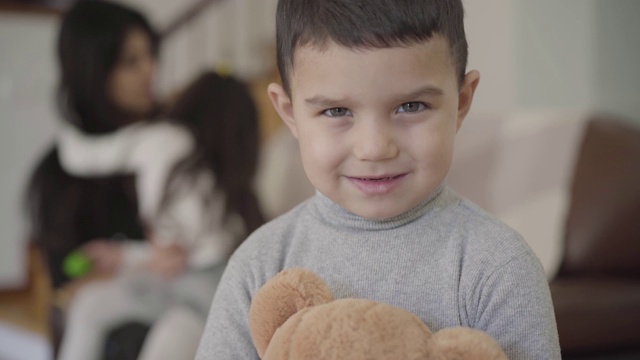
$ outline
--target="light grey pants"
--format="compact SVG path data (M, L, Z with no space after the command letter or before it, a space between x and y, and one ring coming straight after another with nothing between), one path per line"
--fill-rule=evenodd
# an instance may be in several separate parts
M66 324L59 355L59 360L97 360L101 359L107 334L115 328L128 322L135 321L151 325L151 329L145 340L139 359L193 359L206 321L211 301L224 269L224 264L200 271L190 271L172 280L167 280L149 273L128 273L111 280L88 284L78 292L71 303L66 316Z

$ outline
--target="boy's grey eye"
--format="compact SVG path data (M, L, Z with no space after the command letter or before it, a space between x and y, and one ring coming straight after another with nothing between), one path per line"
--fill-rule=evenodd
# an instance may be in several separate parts
M331 117L340 117L349 115L349 110L345 108L333 108L325 111L324 114Z
M423 103L419 102L408 102L403 104L402 104L398 110L398 112L411 113L413 113L421 111L425 109L425 105Z

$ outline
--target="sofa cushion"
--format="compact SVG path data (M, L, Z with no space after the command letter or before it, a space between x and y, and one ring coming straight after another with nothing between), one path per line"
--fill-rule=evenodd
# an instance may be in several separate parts
M578 159L574 170L569 209L566 225L565 257L560 271L561 275L615 275L636 278L640 277L640 129L622 121L604 118L591 120L586 129Z

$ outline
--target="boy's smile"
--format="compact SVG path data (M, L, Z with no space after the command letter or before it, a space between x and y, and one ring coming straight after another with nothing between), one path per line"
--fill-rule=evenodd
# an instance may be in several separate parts
M324 47L304 46L296 50L290 79L292 98L288 97L280 85L272 84L268 89L275 107L299 141L304 168L312 184L322 193L349 211L368 219L384 219L399 215L411 209L427 198L445 179L451 164L455 135L467 112L479 78L477 72L469 72L460 90L447 43L442 37L436 35L431 40L410 46L376 49L350 49L329 41Z

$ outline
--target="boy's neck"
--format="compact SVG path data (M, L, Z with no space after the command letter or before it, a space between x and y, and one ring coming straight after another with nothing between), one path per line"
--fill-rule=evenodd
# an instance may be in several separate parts
M385 219L369 219L358 215L342 207L319 191L316 191L316 204L319 215L324 218L327 222L335 226L364 230L387 230L402 226L412 222L416 220L424 215L434 208L438 198L444 193L447 185L443 182L426 198L413 208L407 211L392 217Z

